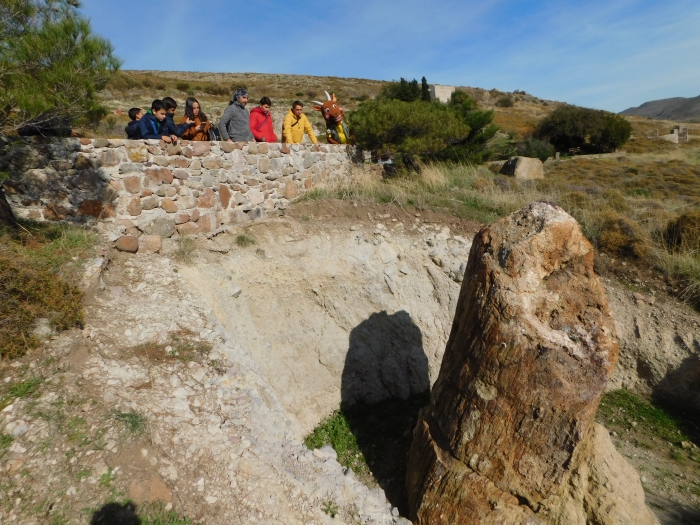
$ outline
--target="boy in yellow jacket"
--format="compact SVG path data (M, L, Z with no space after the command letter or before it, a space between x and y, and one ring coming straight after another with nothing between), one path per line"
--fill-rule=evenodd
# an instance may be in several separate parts
M303 113L303 103L297 100L293 103L292 107L284 119L282 131L282 143L289 143L298 144L302 143L304 132L307 133L312 143L316 144L318 142L311 126L307 118Z

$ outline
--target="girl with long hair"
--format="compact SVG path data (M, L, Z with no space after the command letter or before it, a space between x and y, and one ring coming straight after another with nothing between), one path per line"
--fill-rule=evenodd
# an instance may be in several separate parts
M210 140L209 133L210 123L206 115L201 109L198 100L193 97L187 97L185 105L185 115L181 118L181 123L185 123L189 120L195 121L181 137L183 140L198 141L206 141Z

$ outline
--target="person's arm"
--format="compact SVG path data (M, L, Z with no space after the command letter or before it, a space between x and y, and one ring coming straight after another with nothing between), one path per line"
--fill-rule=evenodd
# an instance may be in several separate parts
M318 141L315 135L308 119L304 114L304 129L307 134L308 134L310 139L311 139L312 143L316 144L319 142Z
M181 134L181 138L185 140L192 140L195 136L197 133L196 128L197 127L188 125L188 128ZM181 125L187 122L188 118L184 115L181 120Z
M231 120L232 116L231 106L229 106L224 112L220 120L219 119L218 127L222 140L225 141L231 140L227 128L228 124Z
M292 116L289 112L285 117L283 123L283 143L292 143L291 127L292 123Z

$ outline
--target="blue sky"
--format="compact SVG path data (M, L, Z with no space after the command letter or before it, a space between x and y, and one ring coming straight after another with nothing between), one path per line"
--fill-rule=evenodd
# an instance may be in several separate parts
M193 71L282 73L382 79L418 78L425 75L431 83L526 91L539 97L617 112L653 99L700 95L700 1L690 0L667 2L640 0L519 1L493 0L372 1L354 0L281 2L266 0L247 3L216 0L154 2L130 0L83 0L83 13L92 20L94 30L111 41L127 69L151 69Z

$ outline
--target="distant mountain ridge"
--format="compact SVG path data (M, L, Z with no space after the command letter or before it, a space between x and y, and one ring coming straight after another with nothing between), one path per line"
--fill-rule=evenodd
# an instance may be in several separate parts
M656 100L647 102L637 107L630 108L621 112L620 114L647 117L647 118L682 121L700 121L700 96L691 98L678 97Z

